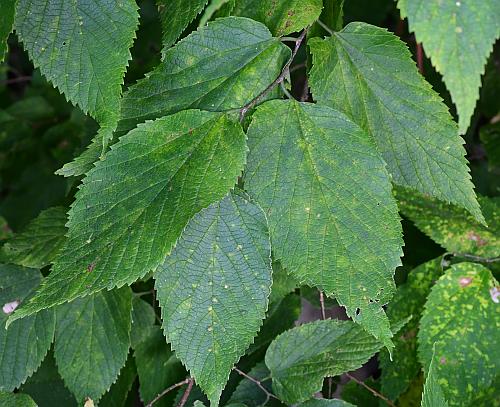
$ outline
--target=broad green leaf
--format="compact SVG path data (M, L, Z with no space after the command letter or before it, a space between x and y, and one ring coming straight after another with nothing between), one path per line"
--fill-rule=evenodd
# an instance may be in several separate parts
M457 108L459 119L459 130L461 134L465 133L469 125L479 94L481 83L481 76L484 72L484 68L495 41L500 35L500 2L493 0L470 1L464 0L451 1L433 0L399 0L398 4L402 18L408 18L410 30L415 32L417 41L422 42L426 53L430 58L437 71L443 75L443 79Z
M264 23L274 35L279 36L285 35L299 31L315 22L319 17L323 7L323 0L276 0L271 2L267 0L238 0L231 14L246 17Z
M352 404L342 400L338 399L323 399L315 398L299 404L300 407L357 407Z
M205 7L209 0L156 0L158 7L163 33L163 49L162 53L164 57L168 50L176 41L187 27Z
M78 406L74 397L71 393L65 386L63 381L59 374L52 351L49 352L40 367L26 382L20 389L20 391L30 395L40 407L50 407L54 406L74 407Z
M67 218L66 213L67 209L63 207L53 207L41 212L21 233L16 235L1 247L0 252L0 258L2 261L21 265L26 267L41 268L51 263L64 243L66 230L65 225Z
M335 376L356 369L366 363L384 344L369 334L361 327L351 321L325 320L308 323L292 329L278 336L271 344L266 352L265 363L271 372L274 392L282 400L290 404L305 401L312 397L314 393L321 390L324 376ZM397 325L393 332L397 332L402 324Z
M438 381L450 406L458 406L467 405L478 392L491 385L500 369L500 348L497 343L500 326L500 306L498 297L495 293L499 286L488 269L478 264L470 263L461 263L452 266L438 281L434 286L425 305L418 335L418 353L423 366L429 366L432 358L434 345L437 362L434 366Z
M400 222L385 165L369 136L343 114L328 107L289 101L268 101L258 108L248 130L249 157L245 175L245 186L249 192L264 209L268 216L274 255L297 282L320 287L329 295L335 295L341 305L345 306L348 314L389 346L391 334L382 306L388 302L394 291L393 272L400 262L402 240Z
M141 398L144 403L148 403L162 391L168 387L178 382L184 378L186 374L179 360L177 359L167 343L160 327L156 325L155 329L149 332L148 337L137 345L134 354L139 380L139 389ZM172 406L174 392L170 396L162 399L154 406Z
M451 202L470 211L478 221L484 222L470 179L463 144L446 106L419 73L406 46L398 37L384 29L362 23L350 23L343 30L324 40L314 38L308 41L314 58L310 79L311 90L316 101L342 111L373 136L393 178L395 184L412 188L447 202Z
M3 407L37 407L37 405L30 396L25 394L19 393L12 393L0 391L0 405Z
M422 396L421 407L448 407L448 403L445 400L443 392L439 383L435 366L435 355L433 351L433 355L428 370L423 392Z
M395 348L391 360L388 353L383 351L379 355L379 362L382 370L381 381L381 393L390 399L395 400L408 389L411 383L421 370L417 355L417 334L421 315L424 305L432 287L442 273L441 258L437 258L421 265L410 272L406 283L398 287L397 291L387 308L387 315L390 320L396 321L412 316L410 320L394 339Z
M279 74L291 51L277 38L273 38L268 29L264 25L246 18L229 17L214 21L188 36L167 52L161 64L145 78L132 87L125 93L122 103L122 113L118 128L118 134L128 131L138 123L189 108L198 108L211 111L221 111L240 108L262 92Z
M155 273L157 297L161 306L165 336L198 385L207 395L213 405L217 405L222 391L234 365L245 352L259 330L267 308L272 280L271 251L265 215L260 208L240 193L231 193L222 200L201 211L191 219L171 254Z
M46 310L19 321L14 322L6 329L5 324L8 317L30 294L41 282L42 276L39 270L17 266L0 264L0 304L3 308L0 312L0 391L11 391L20 386L40 365L50 347L54 337L55 319L54 310Z
M190 110L145 123L124 136L85 178L69 213L68 238L54 265L53 270L34 298L14 314L14 318L31 314L39 310L95 292L131 283L155 268L165 257L190 218L201 209L222 198L234 184L244 165L246 153L245 136L239 125L223 114Z
M68 99L97 120L101 125L100 133L105 141L110 138L119 117L121 89L124 74L131 56L129 50L133 42L138 22L138 8L135 0L95 0L74 2L61 0L17 0L15 24L16 31L34 64Z
M156 318L154 309L149 303L137 297L136 296L133 300L131 338L131 345L134 350L136 346L148 337L151 331L155 329L155 322Z
M2 63L7 52L7 40L12 30L14 21L15 7L15 0L2 0L1 6L0 21L0 63Z
M133 357L130 353L125 364L121 370L117 380L105 394L99 402L99 407L125 407L127 398L130 391L137 376L136 368Z
M471 254L488 258L500 256L500 198L490 198L477 196L488 227L479 223L465 211L460 208L445 204L429 197L403 190L398 188L397 197L402 214L414 222L416 226L432 239L450 252Z
M55 341L55 358L62 378L80 404L88 397L96 402L110 387L116 380L126 360L130 345L131 311L132 301L131 290L127 287L119 289L97 293L61 306L57 308L57 319Z

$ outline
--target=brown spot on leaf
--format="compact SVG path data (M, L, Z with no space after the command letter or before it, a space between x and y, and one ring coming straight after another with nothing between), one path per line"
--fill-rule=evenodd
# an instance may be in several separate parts
M496 286L490 289L490 295L494 303L500 303L500 288Z
M95 266L95 262L90 263L87 267L87 272L90 273L94 270Z
M439 363L442 364L446 364L447 361L445 357L442 357L439 359Z
M466 287L471 284L471 282L474 280L470 277L462 277L459 279L459 283L462 288Z
M483 239L480 235L473 231L469 231L466 236L467 238L468 239L475 242L478 247L480 247L485 246L488 242L487 240Z

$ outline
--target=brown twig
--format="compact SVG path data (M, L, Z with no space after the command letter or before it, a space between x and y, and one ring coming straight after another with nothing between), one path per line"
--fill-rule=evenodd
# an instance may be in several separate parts
M1 81L0 82L1 84L5 84L6 85L18 83L31 81L32 77L30 76L19 76L19 77L8 79Z
M416 45L417 63L418 68L420 73L423 75L424 73L424 59L423 48L421 43L417 43Z
M270 392L264 387L260 381L246 374L246 373L235 367L234 370L239 374L257 385L266 395L266 399L264 403L261 405L266 405L270 398L273 398L278 399L275 395Z
M192 389L194 381L192 378L189 378L188 380L187 387L177 407L184 407L184 406L186 403Z
M148 407L152 407L154 403L155 403L168 393L173 390L185 384L189 384L190 380L192 381L192 379L188 378L186 378L186 379L171 386L167 388L160 393L150 402L145 406Z
M386 397L374 389L367 385L362 381L353 376L346 372L346 376L357 383L362 386L373 394L374 396L379 398L385 402L388 406L392 407L396 407L394 403Z
M457 257L461 258L460 257L468 259L475 261L489 264L492 263L498 262L500 261L500 257L488 258L483 257L469 254L465 253L449 252L443 254L442 259L442 266L446 264L443 263L446 262L446 256Z
M283 81L288 74L290 66L294 59L297 54L301 44L307 32L307 27L301 33L297 39L291 56L284 66L279 76L267 87L262 92L240 109L240 122L243 121L248 111L251 109L277 86Z

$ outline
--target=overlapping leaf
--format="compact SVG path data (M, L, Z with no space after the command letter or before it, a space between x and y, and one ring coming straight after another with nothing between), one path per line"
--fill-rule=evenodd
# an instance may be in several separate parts
M445 105L418 72L405 44L394 35L381 28L362 23L350 23L343 30L324 40L313 38L309 42L313 56L313 67L310 78L311 89L315 99L320 103L333 107L345 113L373 136L396 184L412 188L447 202L451 202L468 210L480 223L484 221L474 193L464 154L463 141L457 134L457 129Z
M20 386L40 365L51 345L54 336L55 320L54 310L45 310L37 314L15 322L6 329L5 324L10 313L18 306L23 303L33 290L39 285L42 278L41 274L37 269L27 268L11 265L0 265L0 304L3 308L0 312L0 391L11 391Z
M128 131L138 123L189 108L197 108L213 111L220 111L242 107L267 87L278 75L290 51L278 38L273 38L267 28L262 24L246 18L229 17L214 21L188 36L167 52L162 62L152 73L132 87L124 96L122 104L122 114L118 127L118 133Z
M267 0L238 0L235 4L232 14L249 18L264 23L271 31L274 35L280 36L299 31L308 26L318 19L323 7L323 0L277 0L270 2Z
M186 28L204 8L208 2L208 0L156 0L160 16L163 33L163 56L175 42Z
M282 400L289 404L305 401L312 397L314 393L321 390L324 376L335 376L359 368L383 346L382 342L376 339L365 331L362 327L350 321L324 320L305 324L287 331L276 338L269 347L264 361L271 372L275 394ZM396 333L403 324L398 324L394 329Z
M138 7L134 0L115 1L95 0L74 2L62 0L19 0L17 3L15 25L16 31L34 64L69 100L94 117L101 125L101 135L108 139L115 128L119 116L121 88L126 67L131 56L129 50L132 44L138 23Z
M28 225L22 233L16 235L1 247L0 252L0 260L28 267L41 268L51 263L64 243L66 230L65 225L67 218L66 214L67 208L61 207L53 207L41 212L39 216L32 221Z
M5 55L7 51L7 41L8 37L12 30L14 21L15 7L15 0L4 0L2 3L2 11L0 14L0 63L3 62Z
M258 107L248 131L250 152L245 177L245 187L268 214L274 254L298 282L319 287L337 298L340 304L346 307L348 314L364 325L370 332L383 340L390 347L391 330L381 306L387 303L394 291L393 272L400 261L402 238L396 204L392 196L390 180L383 161L369 136L343 114L327 107L290 101L270 101Z
M449 252L470 254L492 258L500 255L500 198L492 198L477 196L488 227L479 223L470 215L460 208L445 204L429 197L399 189L397 195L400 209L403 214L414 222L417 227Z
M390 320L400 320L410 317L411 319L394 339L395 348L392 355L392 360L387 352L381 352L379 356L380 365L382 370L381 383L381 393L390 399L395 400L404 393L421 370L417 355L417 335L420 318L424 305L433 285L442 273L441 258L437 258L421 265L410 272L406 283L398 287L395 295L387 307L387 314Z
M434 352L428 370L423 392L422 396L421 407L448 407L448 404L445 399L443 392L439 383L435 366L435 355Z
M57 322L55 340L55 358L61 375L68 388L73 392L79 404L88 397L96 401L105 393L116 380L120 371L126 360L130 345L132 295L128 286L118 290L100 292L61 306L57 310Z
M12 393L4 392L0 391L0 404L4 407L37 407L37 405L30 396L25 394L19 393Z
M190 110L145 123L124 136L87 176L69 213L68 237L65 245L55 262L53 270L35 297L14 314L13 318L24 316L45 308L104 289L131 283L156 267L169 251L189 219L202 208L222 198L234 184L243 167L246 153L245 136L239 124L218 113Z
M498 285L487 268L475 263L461 263L452 266L439 280L430 293L423 314L418 335L419 356L423 366L429 366L432 358L434 345L436 361L435 370L446 399L450 406L468 405L479 392L492 384L500 368L500 349L498 345L498 334L500 327L500 303L495 292Z
M479 95L479 89L481 85L481 76L484 72L484 68L495 41L500 35L500 2L493 0L470 1L464 0L451 1L431 0L399 0L398 4L402 17L408 18L410 30L415 32L417 41L422 42L426 53L430 57L433 64L442 75L445 83L457 108L459 119L459 129L462 134L467 130Z
M231 193L221 201L203 210L190 221L172 253L155 273L157 296L162 308L163 326L168 341L213 405L217 405L232 368L248 347L261 326L267 308L272 276L270 245L265 215L260 208L240 193Z

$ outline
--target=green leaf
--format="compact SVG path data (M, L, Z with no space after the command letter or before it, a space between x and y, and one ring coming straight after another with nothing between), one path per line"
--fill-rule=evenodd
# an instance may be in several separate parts
M303 403L299 404L300 407L357 407L352 404L342 400L338 399L324 399L314 398L316 399L311 399Z
M149 332L148 337L137 345L134 353L139 379L139 389L141 398L144 403L148 403L158 395L162 391L168 387L182 380L186 373L180 362L175 356L166 342L165 338L159 326L155 326L155 328ZM162 398L155 406L172 406L174 392L168 397Z
M431 87L419 74L406 46L398 37L384 29L362 23L350 23L343 30L324 40L313 38L309 42L313 57L313 67L311 71L310 84L315 100L345 113L373 136L393 178L394 183L421 191L442 200L456 204L470 211L478 221L484 222L470 179L462 139L458 136L456 127L445 105Z
M120 371L126 360L130 345L131 311L132 298L130 289L126 287L118 290L104 291L72 302L57 308L57 320L55 340L55 358L62 378L79 403L84 401L87 396L96 402L110 387L117 378Z
M270 2L267 0L238 0L233 10L232 14L249 18L264 23L275 36L282 36L299 31L315 22L319 17L323 7L323 0L277 0Z
M67 208L61 207L53 207L41 212L38 217L31 221L21 233L16 235L1 247L0 252L0 257L2 261L17 264L28 267L41 268L50 264L53 260L64 243L66 230L65 225L67 218L66 214Z
M0 63L2 63L7 52L8 47L7 42L9 35L12 31L14 21L15 5L15 0L2 0L2 11L0 14Z
M395 348L392 355L392 360L387 352L382 351L379 355L379 362L382 370L381 383L381 393L390 399L395 400L408 389L411 383L421 370L417 355L417 334L421 315L424 305L433 285L442 273L441 258L437 258L419 266L409 273L406 283L398 287L395 295L387 308L387 315L391 321L401 320L411 316L411 319L394 339Z
M16 31L34 64L68 99L97 120L101 125L100 133L104 135L104 141L110 138L119 117L121 88L125 71L131 56L129 50L133 42L138 24L138 8L135 0L112 1L102 0L93 0L86 2L70 2L62 0L19 0L17 3L15 25Z
M37 405L30 396L25 394L19 393L11 393L0 391L0 405L3 407L37 407Z
M129 393L137 376L134 360L131 354L129 354L127 361L121 370L117 380L99 402L99 407L124 407Z
M30 294L40 283L42 276L39 270L10 265L0 265L0 304L3 308L0 312L0 391L11 391L20 386L40 365L50 347L54 337L55 317L54 310L47 310L14 323L5 330L5 324L8 317Z
M67 242L54 263L53 270L32 301L15 313L14 318L31 314L39 310L95 292L131 283L155 268L164 259L190 218L201 209L222 198L234 184L244 165L246 153L245 136L239 124L222 114L190 110L145 123L133 130L114 145L104 161L99 161L84 180L69 213Z
M156 318L155 311L151 305L145 301L137 297L136 296L133 300L131 338L131 345L135 350L136 346L148 337L151 331L155 329L155 325Z
M230 404L236 404L240 403L249 407L258 407L276 404L281 405L277 400L267 400L266 393L253 381L245 377L238 383L228 402ZM262 386L269 392L272 393L270 377L270 373L264 362L260 362L252 368L247 374L248 376L261 382Z
M50 407L55 406L74 407L78 406L74 397L65 386L63 381L58 372L52 351L49 352L40 367L26 382L19 390L30 395L40 407Z
M398 188L397 195L400 209L403 214L415 223L418 228L448 251L454 253L465 253L490 258L500 256L500 198L490 198L478 196L478 200L487 223L489 227L479 223L465 211L460 208L447 205L429 197L403 190Z
M203 14L200 19L199 23L199 27L206 25L209 20L213 18L214 15L226 6L227 8L228 3L232 1L230 0L211 0L209 5L206 8Z
M461 263L452 266L438 281L429 295L421 321L418 335L419 357L424 367L430 365L435 345L435 353L438 363L434 365L439 383L450 406L458 406L467 405L477 393L492 383L500 368L500 348L497 343L500 324L499 300L495 293L497 283L489 270L479 264L469 263Z
M324 376L334 376L357 369L366 363L384 344L366 332L363 328L351 321L325 320L305 324L287 331L276 338L268 348L265 359L266 364L271 372L275 394L282 400L290 404L308 400L316 392L321 390ZM397 332L402 324L398 324L393 330Z
M261 209L241 193L231 193L222 200L201 211L188 224L175 248L155 273L157 296L162 308L163 326L167 340L213 405L217 405L232 368L252 342L260 327L265 316L272 281L271 252L266 219Z
M435 366L435 351L433 354L428 370L423 392L422 396L421 407L448 407L448 403L446 401L442 390L440 385L438 381L437 372Z
M246 18L229 17L214 21L188 36L167 52L161 64L145 78L132 87L125 93L122 103L122 115L118 127L118 134L128 131L138 123L189 108L198 108L211 111L221 111L240 108L262 92L280 73L283 65L290 55L290 49L280 42L279 38L273 38L268 29L264 25Z
M382 308L390 299L394 291L393 272L400 263L402 239L397 207L391 191L391 186L385 166L369 136L343 114L327 107L287 100L266 102L258 108L248 130L249 156L245 176L245 186L249 192L264 209L268 216L274 255L291 275L301 283L320 287L329 295L335 295L341 305L345 306L348 314L390 347L392 334Z
M156 0L158 7L163 33L163 47L162 54L164 57L169 48L173 45L187 27L205 7L209 0Z
M481 76L484 72L484 66L496 40L500 34L500 3L496 0L483 0L478 2L463 0L452 1L430 0L398 0L398 6L401 11L401 18L408 18L410 30L415 32L417 41L422 42L426 53L430 58L437 71L443 75L443 79L457 108L459 119L459 130L462 135L469 126L479 94L481 83Z

